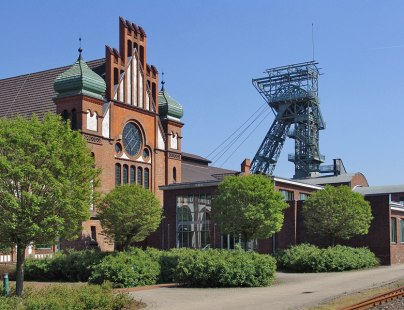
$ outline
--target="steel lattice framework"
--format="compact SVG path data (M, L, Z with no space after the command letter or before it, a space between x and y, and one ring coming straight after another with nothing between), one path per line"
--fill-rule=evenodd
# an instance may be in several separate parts
M295 140L295 154L289 154L288 160L295 163L295 173L294 178L301 178L310 176L314 172L318 172L320 164L324 161L325 157L319 153L319 131L326 128L320 111L318 93L318 84L319 70L315 61L274 68L266 70L267 77L253 79L252 83L271 108L275 115L275 119L266 135L251 164L251 172L256 173L272 174L287 136Z

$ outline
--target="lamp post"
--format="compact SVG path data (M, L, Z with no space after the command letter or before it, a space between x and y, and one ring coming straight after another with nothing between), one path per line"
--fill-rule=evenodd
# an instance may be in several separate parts
M5 273L3 279L3 295L7 297L9 296L10 291L9 284L9 280L8 273Z

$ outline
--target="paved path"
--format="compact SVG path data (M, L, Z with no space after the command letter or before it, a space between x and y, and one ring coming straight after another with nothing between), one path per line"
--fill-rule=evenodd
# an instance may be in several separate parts
M277 280L272 286L263 288L205 289L167 287L131 292L131 295L147 304L147 309L176 310L204 310L227 309L236 310L247 309L252 310L263 309L270 310L303 309L346 293L375 287L398 280L404 279L404 264L399 265L378 267L376 269L338 273L297 274L291 273L277 273Z

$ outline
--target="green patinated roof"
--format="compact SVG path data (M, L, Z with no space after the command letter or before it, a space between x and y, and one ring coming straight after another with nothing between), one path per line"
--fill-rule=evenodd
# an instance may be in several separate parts
M181 119L184 113L183 108L180 104L176 101L165 91L163 86L163 88L159 93L158 98L159 113L161 118L170 118Z
M78 60L74 63L72 67L65 71L56 78L54 82L54 88L57 93L57 97L63 97L77 95L81 94L102 100L105 94L106 86L105 82L100 76L90 69L86 63L82 58L80 53Z

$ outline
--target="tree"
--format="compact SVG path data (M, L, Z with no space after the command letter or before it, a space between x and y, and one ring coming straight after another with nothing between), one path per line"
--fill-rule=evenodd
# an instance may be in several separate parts
M76 237L81 230L81 222L89 218L89 208L94 186L97 182L98 171L94 167L94 160L91 156L86 143L79 132L71 130L69 124L62 122L60 117L47 113L41 121L35 115L31 119L21 117L0 119L0 243L17 246L16 295L21 296L23 290L25 250L28 245L35 244L53 243L58 238L70 239Z
M227 177L219 184L217 193L212 202L212 215L214 220L221 229L223 233L232 233L241 234L246 249L248 241L259 238L267 238L281 229L284 217L283 210L289 206L284 200L282 195L276 191L273 183L267 176L261 175L248 175L244 176L231 176Z
M305 201L302 211L305 225L309 234L329 239L331 244L334 245L336 239L343 239L347 240L356 235L360 235L367 234L371 222L373 218L371 212L371 208L368 202L358 193L353 192L348 186L343 186L335 187L327 185L325 188L314 193Z
M159 201L153 193L137 185L123 185L117 187L104 196L99 206L99 211L98 216L101 222L103 232L115 242L115 247L119 250L123 250L127 251L132 243L143 241L147 236L158 228L162 218L162 208Z

